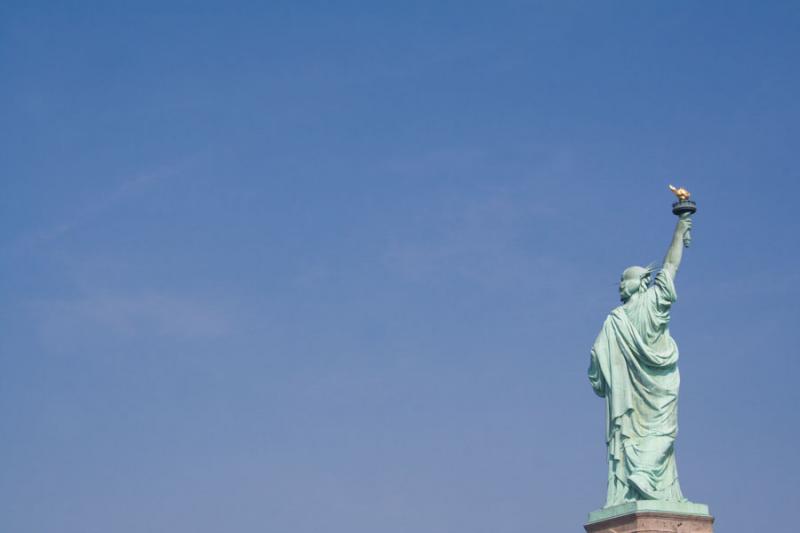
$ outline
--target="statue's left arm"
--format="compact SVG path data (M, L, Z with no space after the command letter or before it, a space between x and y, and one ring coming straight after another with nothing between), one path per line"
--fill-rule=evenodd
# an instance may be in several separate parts
M674 279L681 262L684 248L683 239L685 233L690 230L692 224L691 220L686 214L679 218L675 228L671 242L664 259L663 270L669 273L673 280Z

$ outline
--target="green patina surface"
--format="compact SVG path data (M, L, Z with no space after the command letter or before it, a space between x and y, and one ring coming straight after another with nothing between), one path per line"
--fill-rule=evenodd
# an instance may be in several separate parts
M678 348L669 331L671 308L677 297L674 281L682 258L685 238L692 226L689 213L681 214L665 257L662 269L651 282L653 267L630 267L623 272L619 288L622 304L609 314L591 350L589 378L594 391L606 400L606 441L608 452L608 488L605 509L623 509L627 506L672 505L684 509L701 509L707 515L707 507L688 502L682 493L678 478L674 445L678 429L677 412L680 377L678 369Z
M589 524L621 516L635 513L656 512L697 516L710 516L708 506L704 504L688 502L674 502L654 500L637 501L629 502L597 510L589 513L588 520Z

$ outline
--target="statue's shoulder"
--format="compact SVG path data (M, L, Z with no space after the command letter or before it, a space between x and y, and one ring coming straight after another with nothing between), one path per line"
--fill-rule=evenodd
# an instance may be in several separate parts
M627 317L624 304L618 306L612 310L606 318L605 323L607 323L622 320Z
M660 306L668 306L677 300L677 295L673 277L670 274L667 270L662 269L657 275L653 284L648 290L649 291L656 296L657 302Z

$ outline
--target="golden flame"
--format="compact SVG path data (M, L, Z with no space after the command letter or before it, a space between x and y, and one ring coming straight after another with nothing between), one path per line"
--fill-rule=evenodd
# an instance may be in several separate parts
M669 189L677 196L680 201L687 201L691 194L684 188L677 188L672 185L669 185Z

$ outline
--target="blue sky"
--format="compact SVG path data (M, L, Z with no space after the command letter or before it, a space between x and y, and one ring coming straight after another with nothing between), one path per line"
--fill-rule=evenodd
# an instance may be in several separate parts
M682 386L677 457L682 486L689 499L710 504L720 532L781 531L796 517L800 394L798 390L798 176L800 8L796 2L552 2L238 3L140 2L136 3L6 3L0 10L0 314L0 529L17 533L259 532L404 533L580 531L587 512L603 505L605 493L604 407L585 379L589 349L606 315L618 302L616 282L625 266L662 260L674 224L667 182L689 187L698 203L693 243L678 277L672 331L681 349Z

